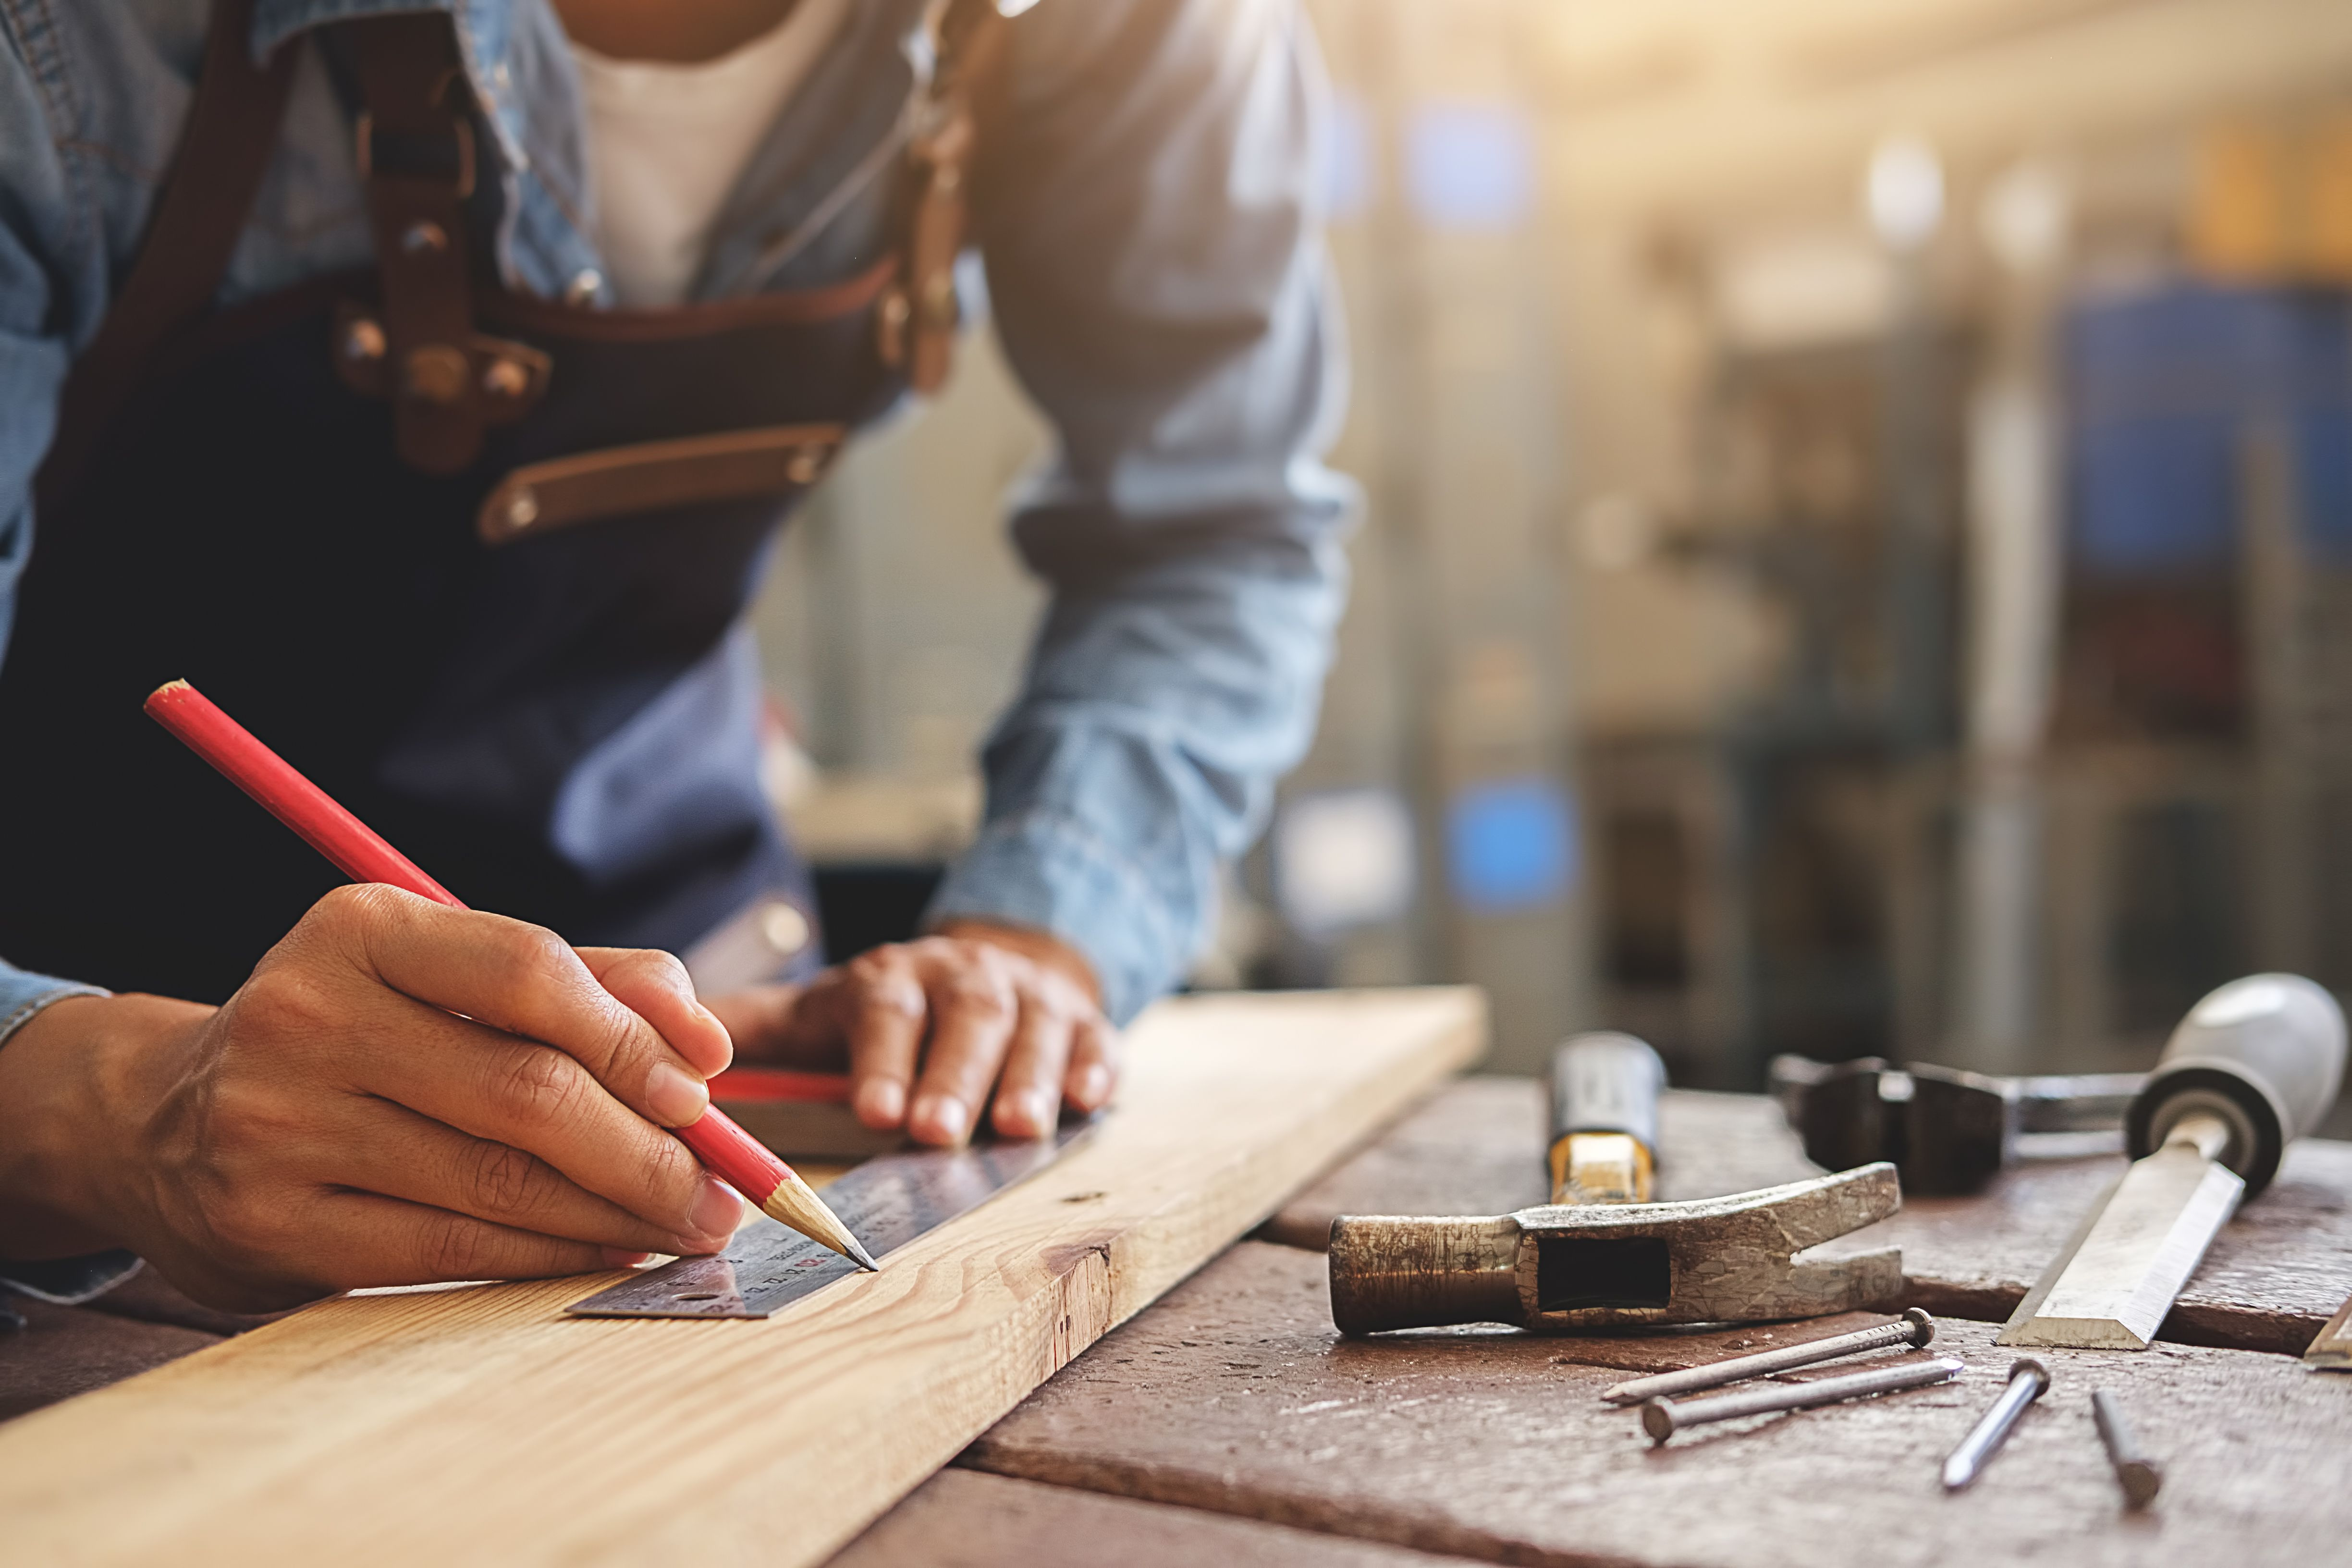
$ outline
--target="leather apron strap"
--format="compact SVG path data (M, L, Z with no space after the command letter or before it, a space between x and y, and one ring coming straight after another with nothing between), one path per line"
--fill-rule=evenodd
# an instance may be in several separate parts
M157 353L174 331L204 314L216 293L275 149L299 50L281 46L264 66L253 63L250 47L253 0L215 0L194 99L176 154L157 199L131 274L111 303L94 339L77 359L61 395L57 431L36 480L37 504L45 514L60 510L100 447L106 428L130 404Z

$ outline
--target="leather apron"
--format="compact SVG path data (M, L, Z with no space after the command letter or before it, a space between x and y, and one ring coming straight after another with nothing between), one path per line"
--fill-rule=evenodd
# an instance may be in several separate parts
M856 425L944 374L971 126L968 89L992 51L993 10L949 6L937 79L916 115L906 165L847 214L875 237L858 268L830 286L658 311L591 310L508 292L485 265L473 112L446 15L407 15L334 24L331 49L358 84L360 154L378 243L373 274L323 279L216 315L206 309L275 141L297 43L260 68L245 52L251 0L220 0L189 126L130 280L75 373L39 487L38 531L0 682L0 952L18 965L122 989L221 1000L339 874L143 717L140 702L160 682L187 678L472 906L545 924L575 943L655 946L688 953L706 988L814 967L814 903L759 783L762 691L745 614L779 523Z

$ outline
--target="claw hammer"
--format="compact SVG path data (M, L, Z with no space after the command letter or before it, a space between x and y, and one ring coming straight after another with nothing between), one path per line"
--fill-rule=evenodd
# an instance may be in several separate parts
M1894 1166L1883 1162L1783 1186L1697 1202L1651 1203L1663 1066L1648 1046L1628 1035L1583 1035L1560 1046L1552 1060L1549 1158L1554 1203L1495 1216L1339 1216L1332 1225L1328 1263L1334 1321L1344 1334L1490 1321L1549 1332L1708 1321L1757 1321L1821 1315L1894 1303L1904 1289L1899 1252L1890 1248L1819 1261L1796 1255L1899 1210L1900 1188Z

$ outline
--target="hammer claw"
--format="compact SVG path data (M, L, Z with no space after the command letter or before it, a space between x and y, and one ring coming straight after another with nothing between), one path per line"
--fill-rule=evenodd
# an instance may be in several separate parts
M1892 1303L1903 1287L1899 1255L1890 1249L1818 1260L1796 1256L1895 1213L1901 1204L1894 1166L1880 1163L1774 1188L1701 1201L1606 1206L1545 1205L1485 1220L1343 1217L1333 1224L1330 1274L1335 1321L1346 1332L1475 1321L1507 1321L1545 1331L1622 1326L1786 1319ZM1475 1260L1462 1246L1468 1235L1480 1238Z

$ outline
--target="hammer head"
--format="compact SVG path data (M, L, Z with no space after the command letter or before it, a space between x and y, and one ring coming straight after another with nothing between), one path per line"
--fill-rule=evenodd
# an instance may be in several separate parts
M1895 1168L1881 1163L1787 1185L1704 1201L1626 1205L1544 1205L1494 1218L1341 1216L1333 1223L1328 1270L1335 1323L1346 1333L1475 1322L1507 1322L1546 1332L1679 1323L1784 1320L1894 1304L1903 1289L1899 1252L1890 1249L1812 1261L1795 1255L1897 1212L1902 1197Z

